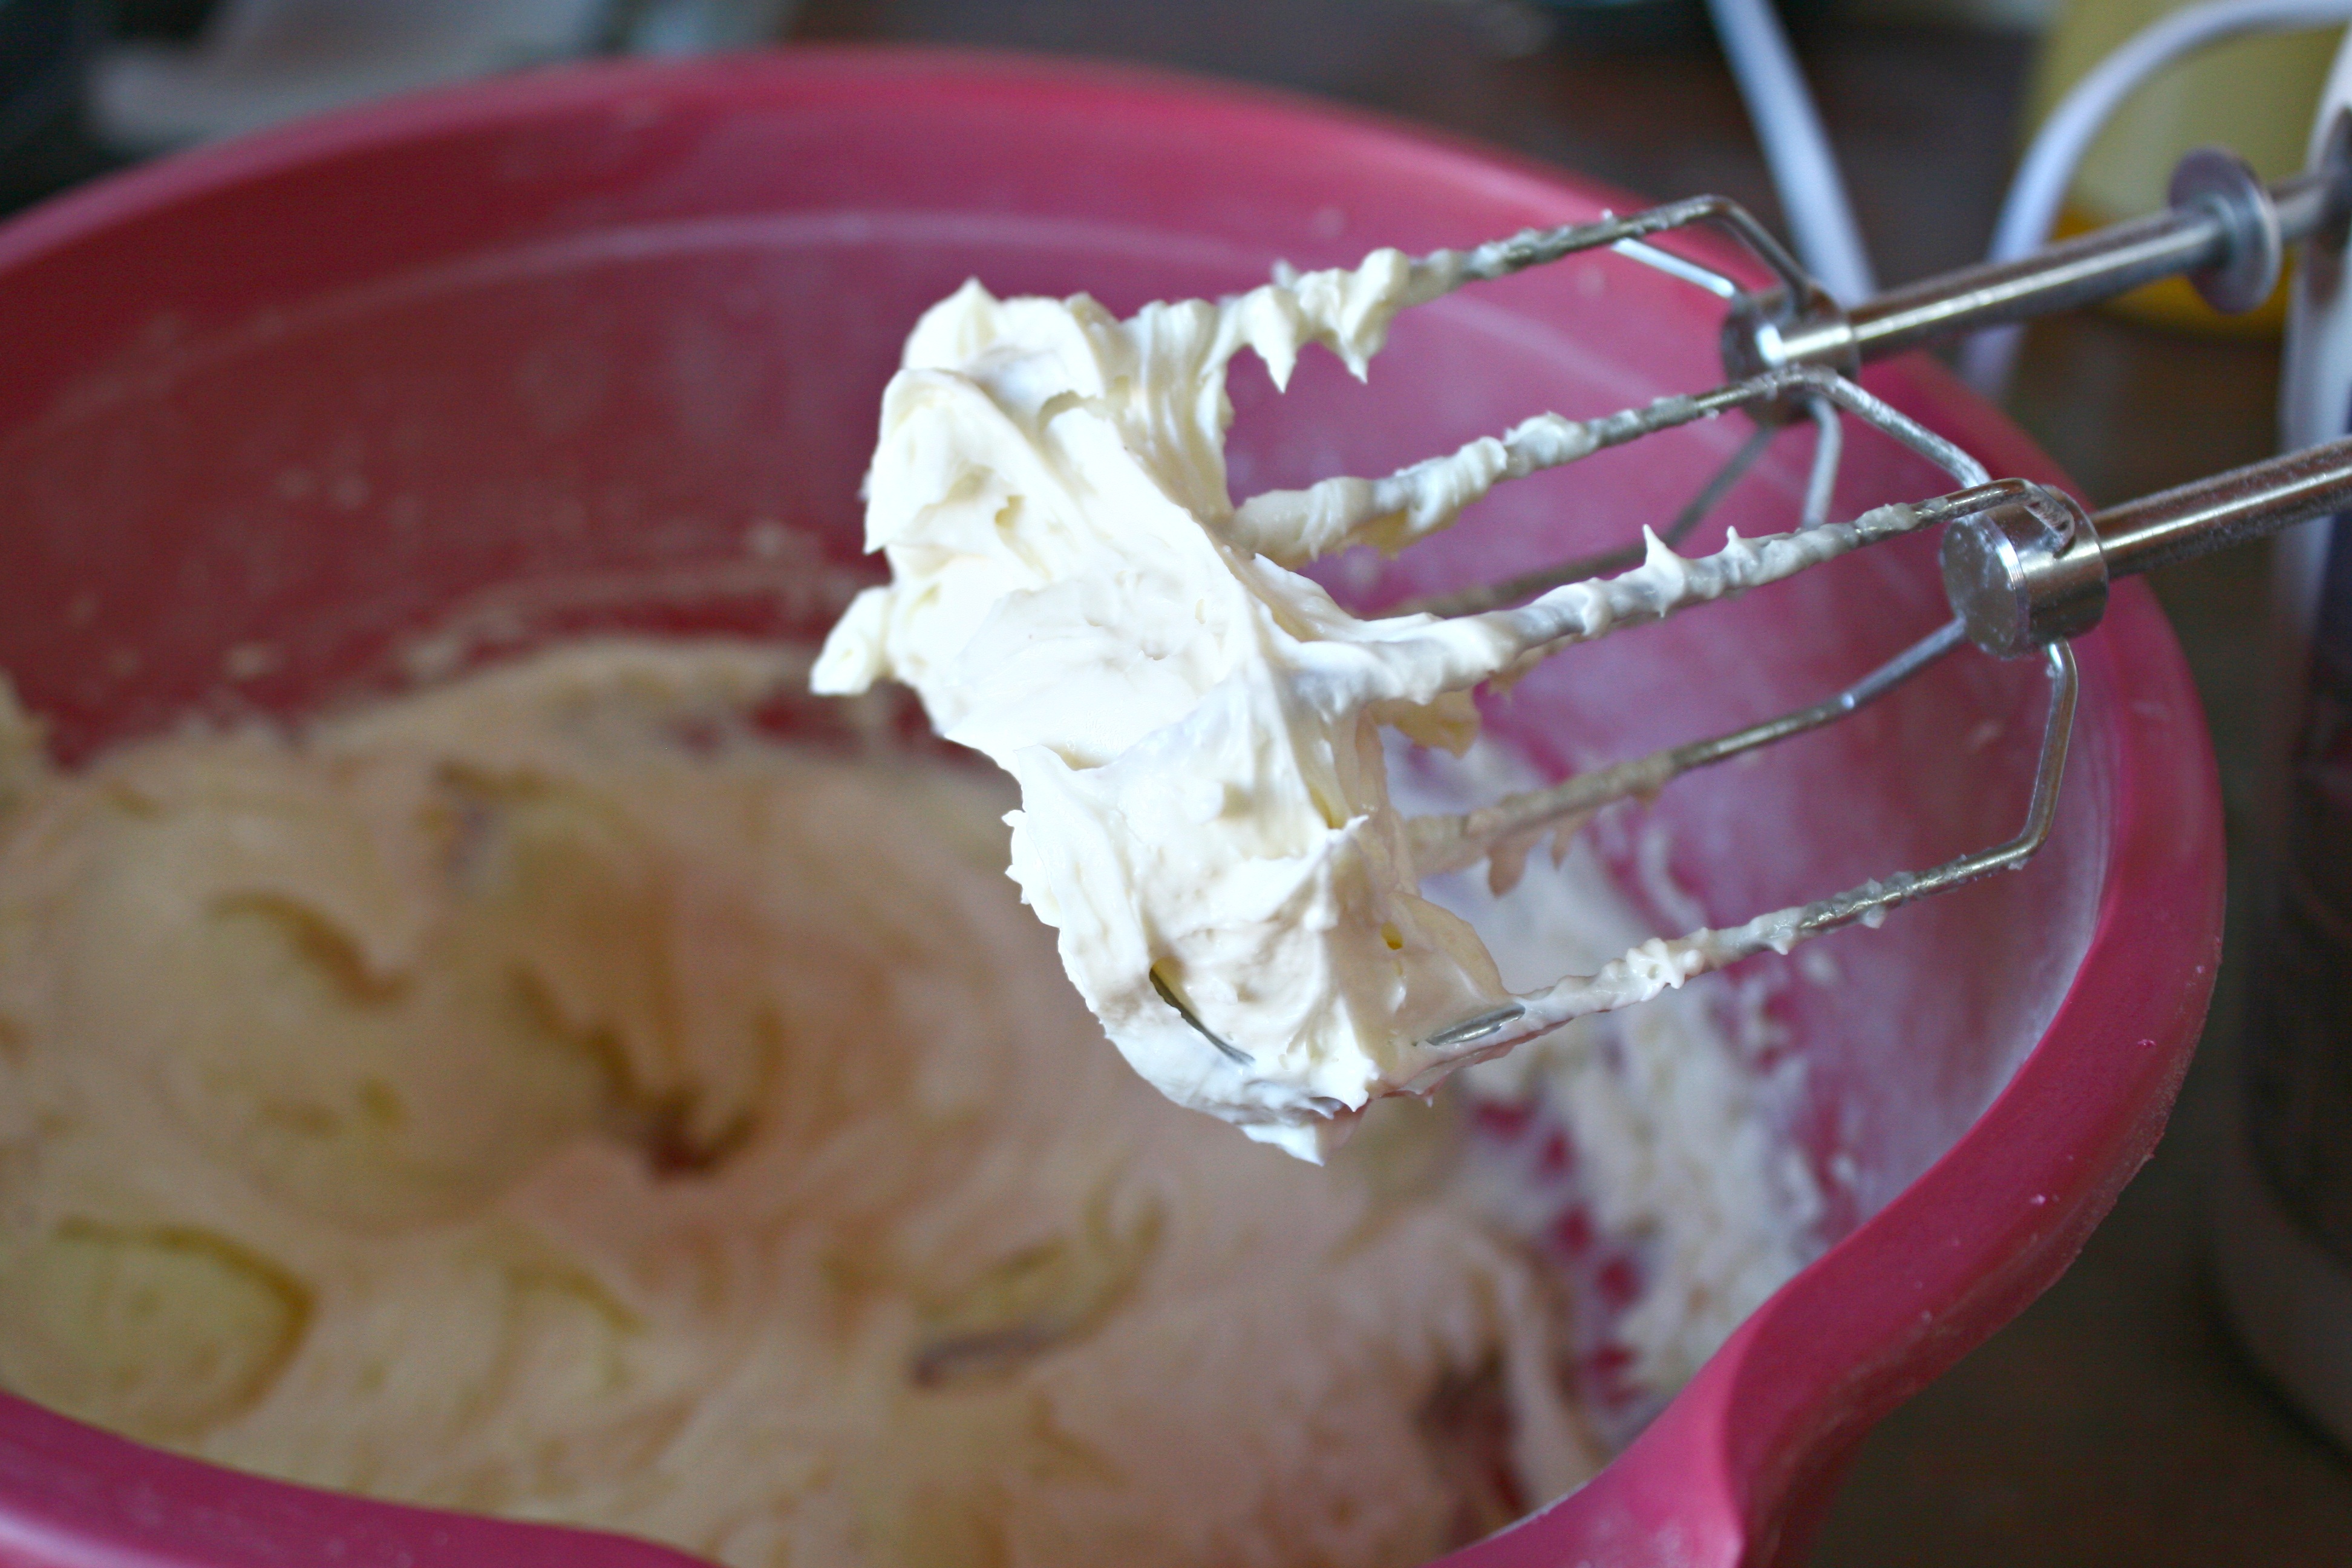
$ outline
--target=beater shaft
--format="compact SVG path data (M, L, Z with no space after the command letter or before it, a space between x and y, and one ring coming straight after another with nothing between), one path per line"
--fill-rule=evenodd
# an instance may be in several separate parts
M1979 265L1888 291L1855 308L1849 315L1855 352L1864 361L1878 359L1953 333L2011 323L2104 300L2160 279L2199 273L2226 263L2240 245L2266 243L2240 213L2202 206L2178 207L2095 231L2014 261ZM2301 174L2276 183L2267 192L2277 217L2278 245L2298 242L2318 227L2326 211L2327 183L2318 174Z
M1947 595L1974 643L1998 657L2016 657L2095 626L2104 611L2109 580L2207 553L2352 505L2352 437L2227 472L2091 514L2060 492L2012 479L1990 489L1983 503L1953 521L1941 542L1941 561Z
M2131 574L2211 552L2352 505L2352 438L2340 438L2102 510L2091 518L2110 576Z
M1843 310L1817 307L1797 320L1776 323L1777 300L1737 304L1724 338L1727 367L1736 377L1784 363L1821 363L1847 369L1946 337L2020 321L2107 300L2150 282L2174 276L2226 278L2231 287L2214 303L2228 311L2251 309L2271 291L2284 246L2306 238L2342 213L2342 179L2329 172L2301 174L2263 187L2232 158L2209 151L2191 154L2181 168L2200 189L2166 211L2099 229L2014 260L1974 266L1908 284Z

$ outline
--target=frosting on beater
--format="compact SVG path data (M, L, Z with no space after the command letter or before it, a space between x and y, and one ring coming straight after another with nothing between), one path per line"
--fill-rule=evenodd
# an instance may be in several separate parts
M1308 1159L1318 1158L1372 1097L1425 1089L1478 1051L1425 1044L1433 1031L1502 1003L1507 994L1487 950L1466 924L1422 897L1408 824L1390 801L1380 730L1459 750L1478 724L1467 689L1539 652L1520 612L1443 621L1423 615L1360 620L1292 566L1352 542L1394 549L1443 527L1496 481L1581 456L1599 443L1592 427L1549 414L1380 479L1342 479L1231 503L1223 458L1227 362L1248 347L1284 385L1306 344L1323 343L1360 376L1397 310L1447 291L1459 269L1382 249L1354 269L1294 274L1225 300L1156 303L1122 321L1089 298L997 300L973 280L922 317L887 393L867 492L866 546L887 554L893 581L859 595L829 637L813 679L820 693L854 693L887 676L913 686L942 735L986 753L1020 783L1011 870L1034 910L1054 927L1067 973L1129 1062L1165 1093ZM1570 620L1605 621L1642 595L1623 578L1614 597L1579 591Z

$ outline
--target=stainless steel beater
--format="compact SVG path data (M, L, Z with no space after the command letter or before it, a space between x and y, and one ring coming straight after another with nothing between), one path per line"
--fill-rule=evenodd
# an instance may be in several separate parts
M2009 841L1922 871L1900 871L1824 899L1637 950L1591 975L1572 977L1430 1034L1428 1047L1487 1056L1579 1017L1654 995L1663 965L1689 976L1856 922L1875 924L1894 907L2026 863L2048 837L2066 762L2078 681L2068 639L2101 620L2111 580L2252 539L2352 504L2352 438L2332 442L2093 513L2052 488L1990 475L1965 453L1844 378L1863 363L1931 341L2105 299L2159 278L2184 274L2217 309L2247 310L2272 291L2288 244L2308 241L2319 265L2339 265L2352 218L2352 163L2337 155L2317 170L2266 186L2231 153L2194 152L2175 171L2169 211L2089 234L2015 262L1961 269L1848 307L1831 299L1748 212L1722 197L1705 196L1419 258L1420 299L1602 247L1714 292L1727 304L1721 347L1729 384L1576 425L1548 415L1504 437L1506 479L1738 408L1756 418L1757 428L1666 529L1639 543L1402 608L1472 619L1530 657L1766 584L1885 538L1941 525L1940 569L1954 619L1843 691L1754 726L1611 765L1461 815L1412 820L1415 869L1424 875L1488 860L1504 879L1544 835L1572 832L1609 802L1654 794L1677 775L1827 724L1878 700L1967 641L1994 658L2040 658L2050 679L2050 701L2025 824ZM1797 528L1686 561L1670 553L1786 426L1802 418L1820 432ZM1958 488L1931 500L1879 506L1844 523L1828 520L1844 415L1866 422L1947 471ZM1649 240L1696 223L1726 230L1755 255L1776 281L1761 291Z

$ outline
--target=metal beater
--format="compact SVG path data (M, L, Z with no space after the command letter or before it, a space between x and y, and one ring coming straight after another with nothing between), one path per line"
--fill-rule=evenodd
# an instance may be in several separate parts
M1844 307L1831 298L1751 215L1726 198L1705 196L1420 258L1418 299L1603 247L1717 294L1727 307L1720 341L1729 384L1585 422L1565 444L1555 416L1535 440L1526 426L1504 438L1507 478L1737 408L1759 427L1664 531L1639 543L1405 608L1477 619L1533 656L1783 578L1871 542L1941 525L1940 565L1953 620L1841 692L1757 725L1609 766L1459 816L1413 819L1414 868L1425 875L1491 859L1507 874L1542 835L1570 832L1609 802L1654 793L1677 775L1833 721L1882 697L1967 642L1996 658L2039 658L2050 679L2050 704L2024 826L2009 841L1922 871L1899 871L1832 896L1643 949L1431 1034L1429 1047L1488 1055L1549 1032L1573 1018L1654 995L1662 963L1686 977L1856 922L1876 925L1895 907L2030 861L2051 830L2071 734L2078 679L2068 640L2102 619L2111 580L2262 536L2352 503L2352 438L2340 439L2094 513L2044 485L1990 476L1968 455L1845 379L1863 363L1927 342L2105 300L2159 278L2184 274L2217 310L2248 310L2271 293L2289 244L2309 241L2339 254L2352 221L2352 137L2337 136L2315 170L2266 186L2232 153L2200 149L2175 170L2168 211L2085 235L2018 261L1969 268ZM1820 430L1798 528L1685 561L1670 554L1780 431L1802 418ZM1864 421L1943 468L1958 488L1929 500L1881 506L1843 523L1827 520L1843 415ZM1761 291L1650 239L1696 223L1725 230L1754 254L1775 281Z

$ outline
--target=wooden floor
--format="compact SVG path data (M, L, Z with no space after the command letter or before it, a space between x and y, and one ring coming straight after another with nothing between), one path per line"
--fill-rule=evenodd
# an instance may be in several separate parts
M2018 1321L1883 1426L1870 1440L1816 1549L1818 1567L2213 1568L2344 1568L2352 1563L2352 1468L2272 1395L2242 1362L2220 1321L2203 1259L2201 1221L2229 1081L2236 970L2225 965L2212 1026L2167 1140L2066 1279ZM1508 58L1519 13L1468 0L1193 0L1154 7L1057 0L807 0L795 28L799 37L919 39L1097 53L1279 83L1410 116L1520 150L1657 197L1721 191L1775 218L1778 208L1729 79L1708 45L1633 52L1570 40ZM1958 32L1821 25L1805 51L1885 284L1949 267L1980 254L2007 174L2027 47L2016 38ZM2035 330L2011 410L2099 501L2116 500L2268 454L2277 358L2269 345L2193 341L2095 316ZM2173 572L2158 584L2187 646L2217 731L2234 826L2245 814L2266 560L2258 551Z

